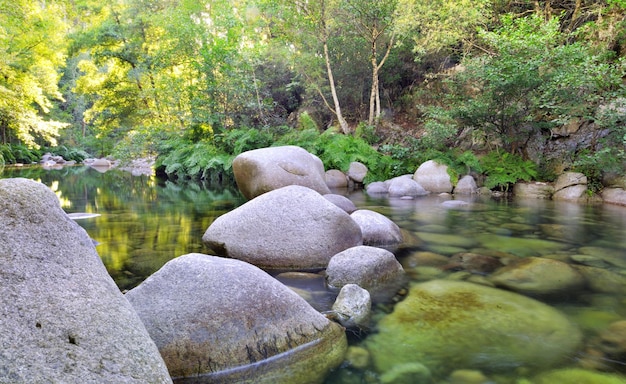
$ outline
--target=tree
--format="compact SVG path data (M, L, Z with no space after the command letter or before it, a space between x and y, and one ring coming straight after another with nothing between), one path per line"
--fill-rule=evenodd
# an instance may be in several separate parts
M15 140L34 148L44 143L56 144L56 139L61 129L67 125L57 121L44 119L52 106L52 100L62 98L57 85L59 76L57 70L64 64L65 40L66 27L61 16L64 12L63 4L55 1L48 1L44 3L21 0L0 0L0 140L5 144Z
M601 105L625 94L621 79L625 73L624 62L615 61L611 53L580 42L569 42L569 34L562 32L559 20L555 18L546 19L535 14L523 18L503 17L502 27L494 31L482 31L480 35L483 46L491 55L478 55L463 61L464 69L453 77L453 93L460 97L450 102L459 127L470 128L482 136L490 143L501 143L510 153L518 152L525 155L526 144L530 138L543 134L550 138L555 130L571 121L600 120Z
M396 16L396 8L399 0L364 1L356 0L343 0L343 5L346 17L368 44L370 48L371 82L371 89L369 103L369 108L368 125L373 126L381 114L380 88L379 81L379 73L389 55L394 43L395 34L393 30ZM382 58L379 54L379 45L385 39L386 47L383 51Z
M329 43L331 36L335 31L337 10L337 0L290 1L283 0L279 1L261 1L261 8L264 12L269 25L271 34L277 34L287 45L297 45L298 53L307 58L301 57L299 63L304 64L307 59L315 60L315 55L319 54L322 58L327 82L330 88L333 105L328 102L320 87L316 87L327 108L336 116L342 132L346 134L350 132L350 128L342 112L337 90L329 48ZM303 75L308 76L306 68Z

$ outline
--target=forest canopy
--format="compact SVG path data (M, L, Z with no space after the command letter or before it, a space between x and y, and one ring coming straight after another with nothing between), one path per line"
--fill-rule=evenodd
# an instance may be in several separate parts
M463 151L508 153L545 168L556 159L544 156L552 141L582 127L593 127L568 154L565 164L592 172L623 167L626 109L624 84L626 47L626 0L511 1L499 0L367 0L113 0L105 2L90 0L0 0L0 135L5 161L19 148L79 148L95 156L124 156L158 155L166 173L207 177L212 169L227 170L235 152L281 142L297 143L323 153L324 134L339 133L352 137L335 146L345 156L348 145L353 159L370 156L356 150L375 151L386 159L377 159L380 172L390 175L406 172L425 156L437 156L459 164ZM371 145L368 150L354 139Z

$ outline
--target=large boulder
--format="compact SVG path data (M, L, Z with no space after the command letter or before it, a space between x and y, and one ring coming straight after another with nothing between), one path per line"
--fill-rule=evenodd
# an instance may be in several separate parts
M365 341L377 371L382 374L402 365L420 363L428 367L435 377L444 378L457 368L485 370L493 372L509 372L518 368L539 369L550 368L568 360L577 350L582 338L580 330L556 309L538 301L516 293L467 282L439 280L434 280L412 286L407 297L396 306L393 312L382 319L378 325L378 332Z
M453 188L450 176L447 171L448 169L447 165L440 164L433 160L429 160L421 164L415 172L412 178L427 191L433 193L451 193Z
M160 351L174 379L188 378L194 382L249 383L321 383L329 370L341 364L347 348L345 333L339 325L328 320L294 292L260 269L241 261L199 254L188 254L171 260L137 287L129 291L126 296L142 319Z
M326 177L323 164L320 159L302 148L295 146L281 146L253 150L242 153L233 160L233 172L239 189L246 198L251 199L266 192L290 185L298 185L307 187L323 194L331 193L326 183Z
M345 211L329 201L318 193L308 188L294 185L285 187L266 193L219 217L209 226L202 238L203 242L217 254L242 260L265 269L306 269L325 268L333 255L348 248L362 244L362 236L360 227Z
M0 290L0 383L167 383L171 381L163 360L140 319L108 274L88 234L61 209L57 196L43 184L27 179L0 179Z
M349 284L355 284L369 291L373 302L385 301L392 297L405 283L405 274L404 270L393 254L385 249L367 246L357 246L339 253L332 257L326 270L326 282L332 288L339 289Z

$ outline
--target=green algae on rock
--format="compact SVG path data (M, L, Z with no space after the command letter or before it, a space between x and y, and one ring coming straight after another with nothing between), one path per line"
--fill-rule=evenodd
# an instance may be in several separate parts
M381 375L397 366L417 361L429 368L435 377L444 377L456 369L479 369L492 372L507 371L518 367L539 368L549 368L559 363L575 352L581 341L581 334L578 328L557 310L538 301L512 292L465 282L441 280L432 280L412 287L407 298L398 304L392 313L381 320L377 333L366 342L366 346L370 351L375 368Z

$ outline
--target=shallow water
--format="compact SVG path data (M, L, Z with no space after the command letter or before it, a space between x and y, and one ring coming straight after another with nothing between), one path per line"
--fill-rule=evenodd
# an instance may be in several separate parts
M484 198L467 199L467 206L445 207L446 198L431 196L407 200L370 197L358 190L346 195L360 208L375 210L389 217L403 229L406 242L395 252L414 284L435 279L465 280L489 284L490 269L473 270L467 266L431 264L424 263L422 256L450 258L459 253L470 252L496 256L505 263L516 258L539 257L559 260L572 265L588 265L608 271L622 280L626 275L626 208L612 205L586 205L538 200L515 200ZM164 182L148 176L133 176L126 172L112 171L101 173L86 167L68 167L58 170L43 170L38 167L10 168L6 167L0 177L25 177L41 181L57 194L66 212L92 214L97 216L76 218L98 245L97 250L111 275L122 291L134 287L172 258L191 252L207 253L201 241L202 234L215 218L233 209L245 201L235 188L219 188L201 184ZM562 312L583 331L585 343L564 365L568 367L577 367L583 362L595 361L604 364L603 370L617 374L626 382L623 356L589 356L589 349L584 348L613 322L626 319L626 304L623 287L614 290L607 281L604 287L586 285L576 289L549 295L531 295ZM323 291L323 278L283 275L278 278L297 288L311 293L310 299L316 308L323 310L332 304L333 293ZM328 377L327 383L380 383L380 374L370 367L345 364ZM537 372L521 367L505 372L483 370L483 374L491 383L533 383L532 378ZM375 322L369 331L349 331L350 343L358 348L377 330ZM373 318L376 322L393 310L393 303L377 303ZM445 377L436 377L431 381L422 382L453 383Z

